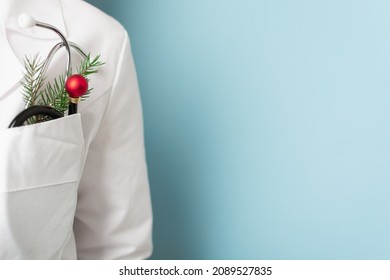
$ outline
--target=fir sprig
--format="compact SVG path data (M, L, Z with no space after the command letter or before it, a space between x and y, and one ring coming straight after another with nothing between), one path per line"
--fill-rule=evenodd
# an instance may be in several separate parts
M92 60L90 54L87 55L87 56L81 63L77 70L78 74L80 74L85 77L88 83L90 82L89 76L98 72L100 66L104 65L104 62L100 61L100 55L95 56ZM85 100L89 95L93 88L88 88L87 92L81 97L81 100Z
M66 111L68 109L69 101L68 95L66 91L65 90L65 75L60 75L59 77L54 79L54 84L52 85L49 81L47 84L45 88L41 93L40 105L47 105L53 108L62 113Z
M45 64L39 59L38 54L33 57L26 57L24 62L25 70L24 80L21 82L23 98L27 108L36 105L45 105L50 106L63 114L68 108L69 103L68 94L65 89L66 75L61 75L57 78L55 78L53 84L47 81L44 88L46 77L43 77L42 68ZM101 66L105 63L100 61L100 55L96 55L92 60L89 53L77 69L77 72L86 78L88 83L90 81L89 76L98 72L100 66ZM93 89L89 88L86 94L81 99L85 100Z
M23 97L26 107L30 107L36 104L39 98L40 90L44 83L44 78L41 77L41 71L43 64L39 58L37 54L33 58L29 57L25 57L24 64L26 71L24 75L24 79L21 83L22 87L22 91Z

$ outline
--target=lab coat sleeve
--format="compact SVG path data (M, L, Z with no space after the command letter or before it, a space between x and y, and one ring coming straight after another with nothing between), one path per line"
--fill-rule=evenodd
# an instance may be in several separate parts
M76 211L74 229L78 259L143 259L150 256L152 249L151 233L152 227L152 215L145 157L144 146L142 112L136 74L130 48L130 42L125 31L124 40L119 58L115 77L103 118L95 138L90 145L79 189L77 210Z

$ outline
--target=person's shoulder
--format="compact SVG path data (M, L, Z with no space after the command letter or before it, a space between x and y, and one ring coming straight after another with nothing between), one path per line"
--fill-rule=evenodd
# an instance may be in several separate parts
M123 52L129 41L127 32L123 26L116 20L99 9L84 1L78 0L61 0L61 5L64 23L68 40L77 44L85 52L91 54L93 58L97 55L101 56L101 60L105 63L95 78L91 79L91 86L96 89L91 97L89 97L87 102L91 104L105 93L109 92L108 88L113 85L117 73L116 70L121 61ZM79 56L75 56L74 63Z
M86 36L90 35L94 36L98 35L101 41L103 40L118 41L116 40L122 41L123 37L127 35L125 28L114 18L87 2L80 0L62 0L62 7L65 23L70 36L77 34L80 34L80 30Z

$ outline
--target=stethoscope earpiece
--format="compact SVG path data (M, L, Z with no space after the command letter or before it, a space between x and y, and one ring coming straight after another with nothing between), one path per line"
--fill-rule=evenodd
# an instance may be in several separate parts
M21 14L18 19L18 23L21 28L30 28L35 26L36 25L36 21L32 16L25 14Z

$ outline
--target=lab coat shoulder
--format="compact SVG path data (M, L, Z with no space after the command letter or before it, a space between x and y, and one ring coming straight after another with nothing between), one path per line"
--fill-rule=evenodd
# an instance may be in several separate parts
M79 193L74 228L78 258L85 259L141 259L150 256L152 249L151 231L152 227L152 213L144 150L142 109L134 63L131 52L130 41L126 31L117 21L85 2L77 0L62 0L65 23L69 39L76 42L93 54L99 54L105 63L97 75L92 78L91 85L94 90L86 102L81 102L80 107L88 152L79 188ZM86 29L80 33L80 28Z
M126 32L124 27L115 19L102 11L86 2L78 0L62 0L62 9L67 31L70 36L75 36L80 35L82 40L88 39L94 41L98 46L103 47L107 44L117 44L121 41ZM79 31L83 29L83 33Z

